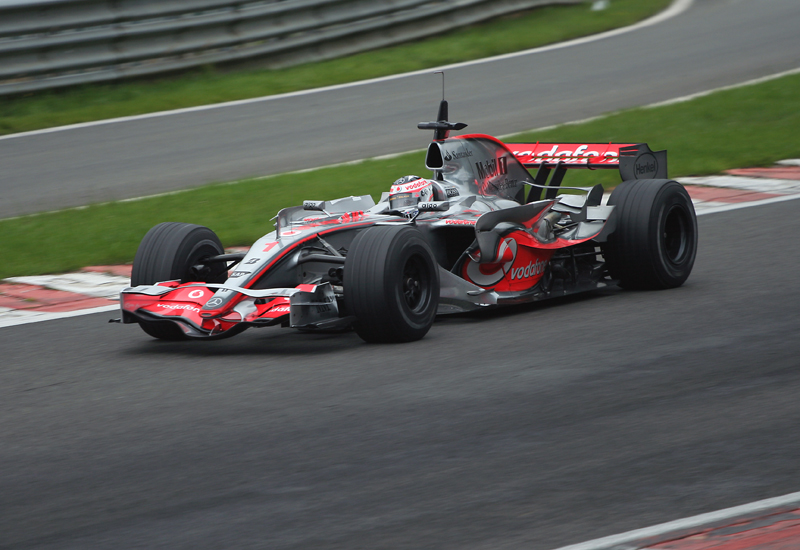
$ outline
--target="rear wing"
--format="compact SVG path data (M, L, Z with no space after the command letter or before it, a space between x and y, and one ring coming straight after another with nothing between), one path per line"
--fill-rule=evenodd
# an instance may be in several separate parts
M552 168L562 173L566 169L580 168L589 169L619 169L622 180L649 179L667 179L667 158L666 151L651 151L647 143L631 144L609 143L506 143L508 147L519 161L527 168L539 168L540 172L548 173Z

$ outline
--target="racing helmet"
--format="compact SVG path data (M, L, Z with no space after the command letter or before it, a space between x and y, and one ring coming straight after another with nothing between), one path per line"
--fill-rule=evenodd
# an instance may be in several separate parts
M434 191L433 188L433 182L415 175L407 175L396 180L392 185L389 195L390 209L396 210L413 207L422 202L427 202L433 200Z

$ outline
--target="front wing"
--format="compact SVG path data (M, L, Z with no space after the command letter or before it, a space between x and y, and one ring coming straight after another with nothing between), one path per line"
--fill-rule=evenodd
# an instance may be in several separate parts
M222 284L198 283L181 284L177 280L152 285L143 285L124 289L120 296L124 323L171 321L177 323L187 336L198 338L220 336L236 328L236 332L251 326L270 326L279 324L292 327L313 329L334 328L352 323L352 318L340 317L336 291L330 283L315 285L302 284L294 288L276 288L260 290L249 289ZM236 292L239 296L221 313L214 315L201 309L209 302L216 291L221 289Z

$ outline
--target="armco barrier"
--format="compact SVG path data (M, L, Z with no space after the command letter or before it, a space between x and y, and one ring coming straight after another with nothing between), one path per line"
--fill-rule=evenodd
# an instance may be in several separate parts
M265 67L277 67L330 58L424 37L501 15L544 5L579 3L586 0L115 0L18 0L0 4L0 95L146 75L189 68L201 65L259 58Z

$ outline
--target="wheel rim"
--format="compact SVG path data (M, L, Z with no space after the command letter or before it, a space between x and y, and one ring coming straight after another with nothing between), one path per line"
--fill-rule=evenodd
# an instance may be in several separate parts
M690 221L687 212L678 205L674 205L668 212L666 216L662 232L662 245L668 261L674 265L679 265L687 258L690 248Z
M401 290L405 304L412 313L419 313L425 310L428 299L430 295L430 281L431 279L427 264L421 256L415 255L407 260L404 267L402 277L402 286Z

